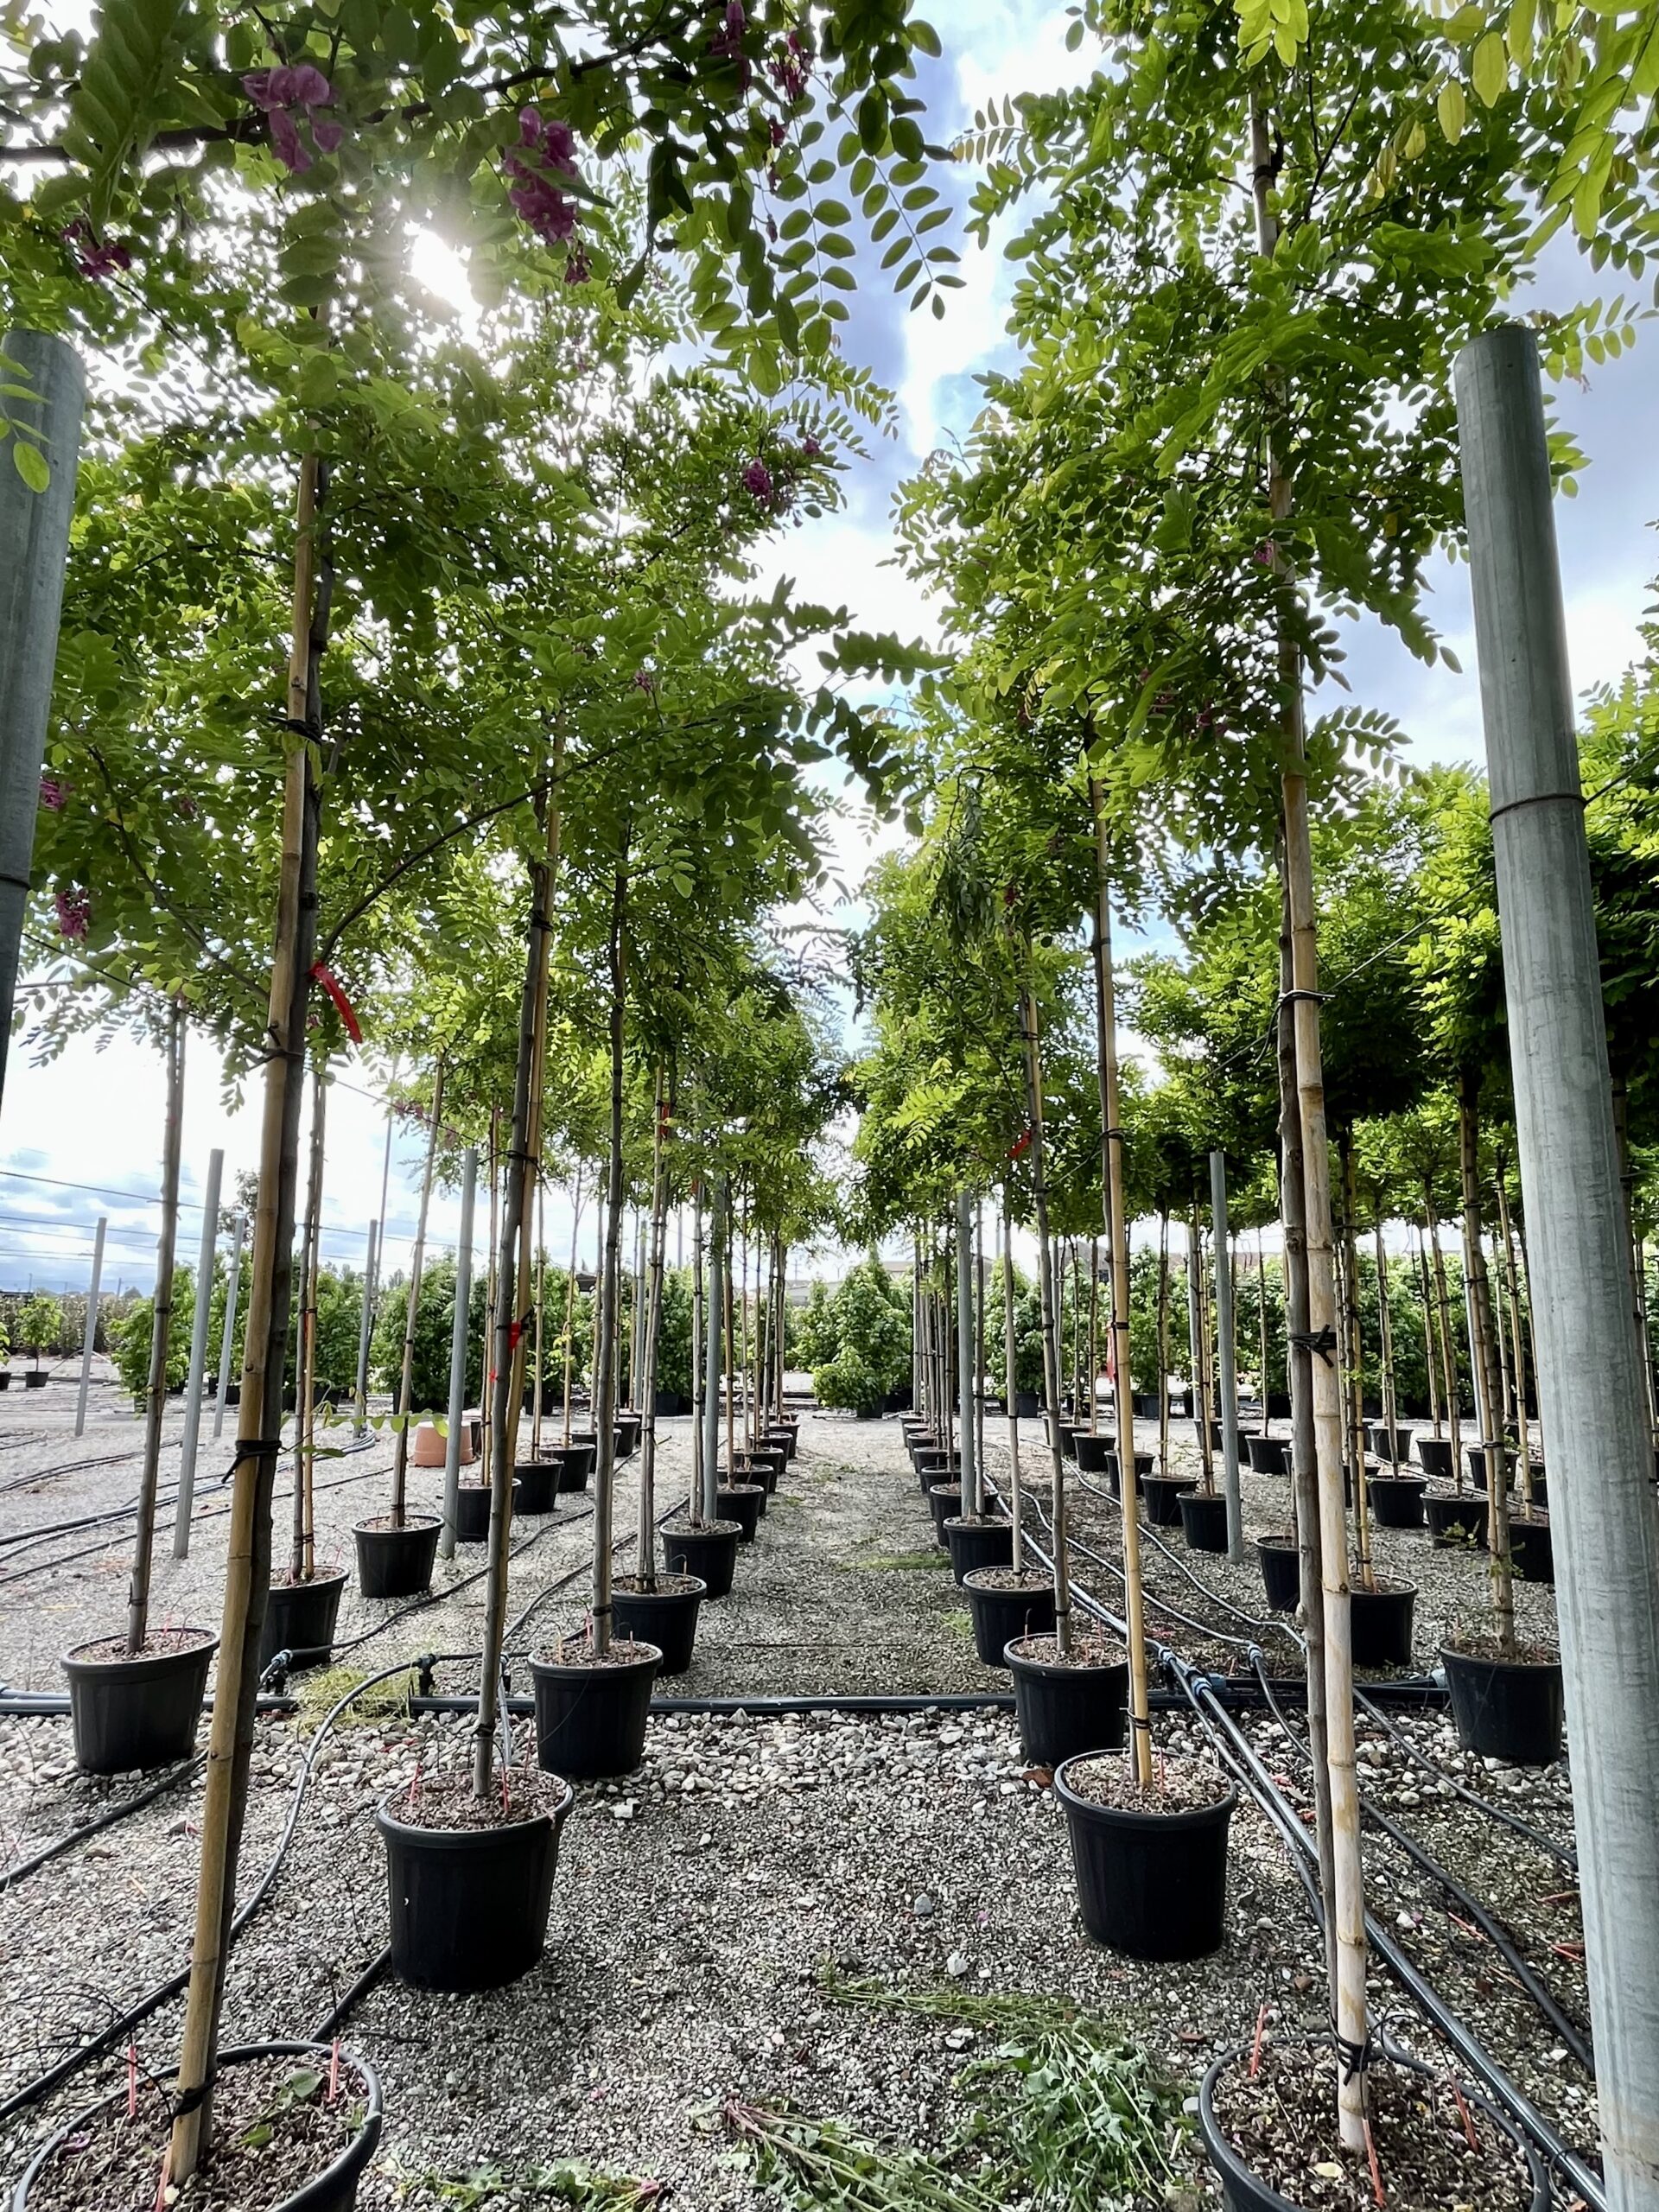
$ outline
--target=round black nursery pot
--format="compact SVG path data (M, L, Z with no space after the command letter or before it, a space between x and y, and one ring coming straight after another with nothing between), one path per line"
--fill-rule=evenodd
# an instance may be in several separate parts
M1196 1959L1213 1953L1223 1942L1226 1888L1228 1828L1237 1793L1230 1789L1217 1803L1190 1810L1122 1809L1094 1802L1074 1789L1069 1772L1080 1763L1073 1758L1056 1771L1054 1787L1067 1815L1081 1916L1093 1941L1131 1958L1170 1961Z
M969 1521L958 1516L945 1518L944 1534L957 1584L962 1585L969 1573L983 1568L1007 1567L1012 1563L1013 1531L1011 1522L993 1520Z
M1423 1498L1424 1513L1435 1549L1484 1546L1488 1510L1484 1494L1429 1494Z
M1456 1476L1451 1439L1419 1433L1415 1439L1415 1447L1420 1465L1430 1479L1452 1483Z
M1133 1455L1135 1477L1136 1496L1143 1496L1147 1478L1153 1473L1155 1454L1136 1451ZM1122 1497L1121 1465L1115 1445L1105 1455L1105 1468L1110 1489L1115 1496Z
M1525 1580L1553 1586L1554 1580L1551 1530L1547 1515L1536 1511L1531 1519L1522 1519L1518 1513L1512 1515L1509 1525L1512 1572Z
M560 1494L584 1492L594 1470L596 1456L596 1446L593 1441L573 1442L569 1445L549 1447L548 1455L557 1469L557 1490Z
M613 1614L616 1629L622 1638L656 1647L661 1654L659 1675L679 1675L688 1670L692 1662L699 1609L708 1586L694 1575L666 1574L658 1577L656 1588L648 1591L636 1576L618 1578L613 1586Z
M1373 1590L1353 1587L1351 1592L1352 1662L1357 1668L1409 1667L1412 1662L1412 1629L1416 1592L1414 1585L1379 1583Z
M1190 1549L1224 1554L1227 1551L1227 1510L1225 1496L1187 1492L1179 1498L1179 1510L1185 1539Z
M1421 1529L1424 1524L1423 1497L1427 1484L1426 1477L1377 1474L1370 1477L1368 1488L1374 1518L1378 1525L1393 1529Z
M689 1522L666 1523L660 1532L667 1569L671 1574L693 1576L703 1582L705 1596L713 1600L728 1596L733 1585L741 1534L740 1525L734 1520L719 1520L696 1525Z
M663 1652L652 1643L613 1643L605 1662L531 1657L531 1669L533 1681L537 1758L543 1770L576 1780L607 1778L632 1772L642 1761L652 1683L662 1662Z
M1300 1603L1300 1552L1293 1541L1265 1538L1257 1540L1257 1548L1268 1605L1274 1612L1294 1613Z
M274 1582L270 1588L258 1661L262 1671L278 1653L285 1650L295 1655L290 1665L296 1669L325 1664L331 1656L340 1602L347 1577L342 1573L317 1574L309 1582Z
M1447 1678L1453 1720L1462 1745L1475 1755L1534 1767L1551 1764L1560 1757L1564 1727L1563 1673L1560 1662L1486 1656L1443 1647L1439 1656Z
M768 1447L782 1450L785 1465L791 1463L795 1458L798 1444L798 1431L791 1427L778 1426L769 1427L766 1433L766 1441Z
M1005 1649L1004 1662L1013 1675L1016 1716L1025 1755L1031 1763L1053 1768L1077 1753L1122 1748L1126 1732L1128 1675L1128 1660L1098 1657L1085 1663L1061 1662L1056 1658L1052 1636L1012 1640Z
M631 1457L638 1448L643 1428L643 1414L632 1409L620 1409L615 1414L616 1449L618 1458Z
M359 1592L365 1599L398 1599L425 1593L429 1588L442 1525L437 1517L406 1515L400 1526L387 1516L355 1524L353 1535Z
M717 1510L721 1518L737 1522L742 1543L753 1543L755 1540L759 1521L765 1504L766 1494L763 1484L741 1483L718 1487L716 1493Z
M473 1482L461 1482L456 1490L456 1541L463 1543L482 1543L487 1539L492 1492L490 1485Z
M1055 1620L1052 1586L1046 1575L1028 1570L1022 1584L1012 1587L996 1586L1012 1573L1007 1567L975 1570L964 1576L962 1586L969 1600L977 1653L982 1662L991 1667L1004 1667L1006 1646L1019 1637L1052 1633Z
M23 1379L26 1389L44 1389L50 1378L47 1371L39 1370L25 1370Z
M931 1485L928 1494L937 1544L948 1549L945 1527L946 1519L960 1516L963 1493L961 1484L940 1482Z
M537 1516L556 1511L559 1471L556 1463L545 1458L516 1463L514 1471L513 1504L514 1513Z
M1246 2044L1213 2060L1202 2081L1198 2098L1198 2123L1204 2145L1217 2174L1226 2212L1300 2212L1296 2204L1260 2177L1230 2138L1214 2108L1217 2084L1230 2069L1250 2063L1251 2047ZM1509 2139L1525 2162L1529 2181L1517 2180L1514 2212L1548 2212L1551 2194L1547 2173L1533 2148L1504 2116L1471 2088L1459 2091L1465 2113L1478 2115L1495 2133ZM1408 2061L1392 2062L1426 2074L1428 2069ZM1490 2212L1503 2212L1494 2202Z
M1105 1474L1108 1471L1108 1460L1116 1460L1116 1439L1104 1433L1080 1431L1074 1433L1071 1452L1081 1474Z
M556 1804L520 1821L456 1828L430 1827L399 1820L389 1799L375 1815L387 1849L392 1965L398 1978L417 1987L458 1993L493 1989L518 1980L543 1956L560 1833L575 1796L568 1782Z
M1367 1430L1372 1450L1379 1460L1393 1464L1404 1464L1409 1457L1410 1433L1397 1427L1391 1431L1386 1424L1371 1424Z
M1283 1478L1288 1471L1287 1442L1283 1440L1252 1434L1245 1440L1249 1467L1254 1473Z
M752 1478L764 1483L768 1497L774 1495L789 1457L782 1446L763 1444L752 1446L747 1456Z
M373 2068L356 2053L342 2050L338 2053L342 2082L353 2080L364 2114L355 2135L330 2162L298 2189L269 2202L269 2212L353 2212L359 2181L377 2150L383 2123L382 2090ZM11 2212L29 2212L36 2183L49 2165L65 2153L76 2155L103 2115L125 2108L130 2091L125 2088L79 2112L40 2146L8 2199ZM331 2044L294 2041L238 2046L219 2051L215 2068L221 2075L239 2064L277 2059L303 2060L326 2074L335 2058ZM160 2158L168 2126L164 2112L159 2114L156 2152ZM88 2176L88 2186L102 2196L102 2184ZM96 2158L96 2142L86 2145ZM90 2205L97 2199L89 2195L83 2199Z
M186 1630L164 1640L172 1646L130 1658L108 1656L111 1639L84 1644L64 1655L61 1663L67 1679L76 1764L83 1773L119 1773L172 1764L193 1754L207 1675L218 1640L209 1630Z
M1180 1501L1183 1494L1194 1491L1197 1487L1196 1478L1147 1477L1143 1484L1148 1522L1160 1527L1173 1527L1181 1523Z
M1465 1459L1471 1479L1477 1489L1484 1491L1487 1486L1487 1466L1486 1453L1484 1447L1477 1446L1465 1448ZM1516 1470L1516 1454L1506 1446L1501 1454L1507 1487L1513 1489Z

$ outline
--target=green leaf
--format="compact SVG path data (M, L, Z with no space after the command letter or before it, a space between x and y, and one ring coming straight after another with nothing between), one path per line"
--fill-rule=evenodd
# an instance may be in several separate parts
M38 448L19 437L11 442L12 458L17 474L32 492L41 494L48 489L50 480L50 467Z
M1494 106L1508 86L1509 59L1503 35L1492 30L1485 34L1475 46L1471 60L1471 79L1476 94L1487 108Z
M94 230L102 233L126 167L146 146L157 124L171 80L177 75L181 49L178 35L185 0L105 0L97 15L92 44L71 101L64 137L65 148L87 171L89 213Z

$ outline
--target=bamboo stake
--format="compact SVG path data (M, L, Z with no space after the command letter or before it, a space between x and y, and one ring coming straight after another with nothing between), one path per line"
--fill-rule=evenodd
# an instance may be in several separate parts
M1456 1339L1451 1326L1449 1294L1440 1234L1440 1224L1428 1178L1425 1177L1424 1188L1435 1294L1436 1316L1456 1490L1460 1496L1465 1482Z
M1514 1241L1501 1157L1497 1180L1497 1212L1515 1361L1515 1398L1521 1492L1523 1511L1529 1515L1533 1505L1533 1479L1530 1456L1530 1432L1526 1404L1526 1372Z
M1002 1212L1003 1240L1002 1274L1005 1395L1010 1464L1010 1510L1012 1527L1012 1566L1017 1573L1024 1571L1024 1513L1018 1417L1016 1318L1009 1185L1004 1181Z
M315 1573L315 1365L321 1195L324 1162L326 1095L323 1065L315 1059L313 1068L311 1134L307 1198L304 1216L302 1270L302 1301L296 1396L296 1449L294 1483L290 1577L295 1582L312 1580Z
M692 1316L690 1369L693 1409L692 1456L688 1516L692 1527L703 1525L703 1478L706 1422L705 1395L708 1368L703 1351L704 1317L704 1284L702 1180L700 1173L693 1182L692 1283Z
M1258 1226L1256 1236L1256 1309L1262 1409L1259 1435L1265 1439L1269 1434L1269 1402L1270 1388L1265 1260L1262 1231Z
M534 1336L531 1370L532 1419L531 1423L531 1459L539 1462L542 1458L543 1403L543 1317L545 1297L546 1255L543 1186L538 1179L536 1191L536 1280L534 1309Z
M1070 1655L1071 1645L1068 1515L1059 1425L1059 1350L1046 1185L1040 1042L1035 993L1027 988L1020 1009L1030 1128L1034 1217L1039 1254L1039 1291L1043 1324L1045 1378L1049 1406L1047 1429L1052 1488L1052 1525L1056 1649L1063 1659ZM1133 1463L1131 1459L1129 1503L1133 1503Z
M667 1191L664 1141L667 1106L664 1071L659 1065L655 1082L652 1192L642 1357L640 1466L637 1539L637 1573L644 1590L655 1592L656 1585L655 1483L657 1365L665 1259Z
M1503 1656L1513 1656L1516 1647L1508 1505L1508 1472L1503 1440L1499 1430L1500 1406L1490 1286L1484 1255L1479 1191L1478 1078L1468 1070L1460 1071L1459 1085L1459 1157L1462 1182L1464 1264L1473 1341L1476 1399L1487 1473L1488 1549L1498 1640Z
M594 1392L596 1440L591 1602L591 1638L594 1653L601 1658L610 1650L613 1633L612 1554L614 1503L615 1423L619 1343L620 1239L623 1186L624 1056L626 1038L626 954L623 931L627 893L626 855L613 877L609 941L609 1111L606 1233L599 1290Z
M1157 1313L1159 1413L1159 1466L1160 1476L1169 1473L1169 1433L1170 1423L1169 1386L1170 1275L1168 1259L1168 1215L1160 1210ZM1127 1474L1123 1470L1120 1440L1120 1481L1125 1497L1135 1497L1132 1466Z
M1442 1420L1437 1351L1432 1313L1433 1296L1426 1243L1422 1228L1419 1225L1416 1231L1418 1284L1425 1347L1426 1370L1433 1435L1438 1440L1441 1437Z
M185 1035L182 1000L175 995L170 1007L165 1048L166 1089L162 1193L162 1223L152 1311L151 1347L146 1398L146 1422L134 1551L130 1574L126 1636L126 1654L136 1656L144 1649L147 1638L162 1438L167 1397L181 1150Z
M405 1522L406 1481L416 1323L424 1262L425 1236L442 1116L445 1075L443 1060L440 1058L435 1069L429 1135L411 1262L397 1410L399 1415L395 1440L391 1516L394 1527L402 1528Z
M573 1191L573 1213L570 1258L567 1283L563 1336L563 1445L568 1448L571 1441L574 1359L575 1305L579 1261L579 1230L582 1195L582 1162L578 1160Z
M1389 1466L1397 1474L1399 1466L1396 1427L1396 1384L1394 1363L1389 1288L1380 1203L1374 1221L1374 1255L1378 1291L1379 1351L1382 1382L1383 1418L1388 1438Z

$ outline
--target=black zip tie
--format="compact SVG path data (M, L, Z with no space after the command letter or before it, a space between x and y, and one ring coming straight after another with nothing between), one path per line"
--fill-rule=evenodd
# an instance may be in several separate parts
M1279 1007L1293 1004L1299 1001L1310 1002L1318 1005L1326 1002L1334 994L1322 991L1294 988L1280 992L1278 995Z
M198 2109L205 2104L216 2085L216 2069L210 2069L207 2079L197 2088L179 2093L171 2101L171 2116L175 2120Z
M1317 1356L1328 1365L1334 1364L1332 1356L1339 1347L1339 1339L1334 1329L1327 1326L1317 1332L1289 1332L1289 1343L1295 1348Z
M1363 2042L1357 2044L1344 2037L1333 2027L1332 2037L1344 2084L1349 2083L1363 2075L1375 2057L1375 2044L1369 2032Z

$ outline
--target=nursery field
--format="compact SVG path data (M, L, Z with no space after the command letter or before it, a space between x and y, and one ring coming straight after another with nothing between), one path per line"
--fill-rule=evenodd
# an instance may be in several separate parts
M562 1837L543 1960L507 1988L461 1997L412 1990L385 1974L388 1878L372 1815L468 1764L471 1712L410 1710L410 1694L475 1691L479 1547L437 1567L429 1605L345 1600L332 1667L295 1675L258 1721L243 1866L263 1899L233 1950L225 1995L226 2041L343 2032L381 2076L387 2120L360 2204L618 2203L667 2187L696 2206L767 2202L779 2173L809 2202L828 2202L836 2159L868 2150L872 2202L978 2202L1038 2180L1044 2135L1065 2142L1079 2192L1115 2185L1138 2203L1213 2195L1190 2106L1210 2059L1282 2021L1318 2028L1323 1994L1316 1927L1267 1796L1302 1812L1298 1722L1263 1705L1254 1658L1292 1706L1295 1644L1265 1611L1260 1575L1144 1528L1150 1635L1211 1674L1261 1777L1245 1777L1232 1828L1222 1948L1190 1963L1139 1964L1089 1942L1076 1913L1066 1823L1046 1770L1023 1755L1002 1669L985 1667L897 1425L810 1412L727 1599L705 1604L691 1669L661 1680L637 1770L580 1789ZM76 1772L65 1717L21 1714L19 1693L56 1694L58 1655L119 1612L134 1423L105 1402L79 1440L44 1393L0 1425L0 1681L1 1945L9 1964L10 2028L0 2082L10 2163L97 2090L166 2063L179 2032L176 1997L150 2011L69 2085L19 2113L16 2098L186 1965L200 1771L99 1780ZM1382 1703L1361 1716L1367 1868L1387 1932L1568 2147L1594 2151L1594 2088L1572 2047L1586 2014L1566 1768L1508 1769L1465 1756L1437 1701L1418 1692L1445 1623L1471 1599L1479 1564L1416 1533L1379 1532L1377 1567L1419 1590L1413 1665L1361 1678ZM582 1623L589 1501L518 1521L508 1681L520 1682L524 1655ZM222 1497L203 1480L189 1560L158 1561L153 1604L168 1624L202 1618L224 1571ZM1122 1530L1106 1484L1068 1469L1078 1586L1114 1609ZM318 1554L345 1550L390 1449L375 1436L318 1472ZM1219 1764L1239 1755L1192 1700L1166 1693L1154 1720L1158 1754ZM1394 2038L1444 2069L1449 2050L1380 1960L1374 1999ZM664 1420L658 1438L658 1497L671 1499L690 1471L690 1423ZM1286 1482L1243 1477L1251 1536L1283 1527ZM986 1475L1007 1487L1003 1423L988 1417ZM835 1709L845 1698L945 1700L912 1711ZM1125 2148L1097 2126L1113 2095L1128 2100ZM626 1549L633 1507L629 1461L619 1469L618 1528ZM1547 1630L1550 1592L1523 1590L1529 1633ZM323 1726L354 1682L388 1676ZM1041 1529L1046 1493L1029 1475L1027 1505ZM518 1719L513 1757L530 1758L531 1721ZM1198 1457L1178 1429L1176 1468Z

